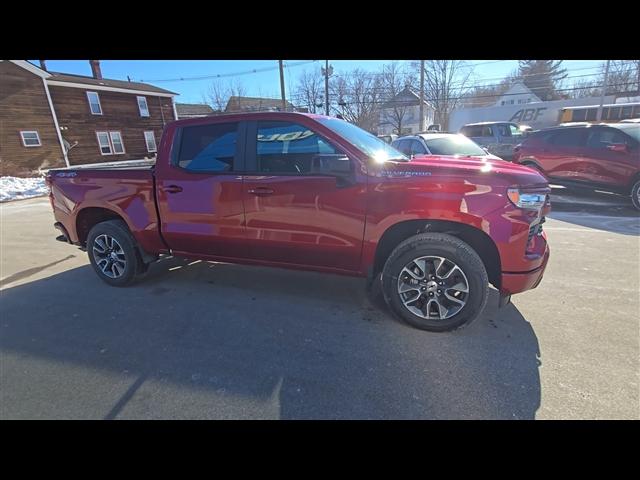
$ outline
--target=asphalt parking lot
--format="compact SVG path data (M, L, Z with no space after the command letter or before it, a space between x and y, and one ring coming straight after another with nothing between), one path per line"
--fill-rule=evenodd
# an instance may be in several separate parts
M464 330L439 335L415 330L396 321L378 302L371 304L359 279L313 273L168 259L154 265L146 281L126 289L109 288L95 276L83 251L55 241L52 213L46 197L0 205L0 418L7 419L32 418L77 419L308 419L640 419L640 217L622 199L558 191L552 214L545 225L552 251L545 278L537 289L513 297L513 303L498 311L495 294L482 317Z

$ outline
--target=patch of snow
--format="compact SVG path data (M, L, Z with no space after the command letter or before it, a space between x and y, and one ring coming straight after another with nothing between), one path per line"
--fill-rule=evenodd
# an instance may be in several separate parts
M2 176L0 179L0 202L4 202L48 195L48 190L43 177L27 178L23 178L7 176Z

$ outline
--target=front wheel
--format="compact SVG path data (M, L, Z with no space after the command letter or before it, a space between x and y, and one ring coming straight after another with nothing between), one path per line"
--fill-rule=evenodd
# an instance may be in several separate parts
M488 276L482 260L470 246L458 238L448 234L426 233L411 237L397 246L388 259L383 270L383 290L386 302L395 314L409 324L420 329L437 332L447 331L462 327L477 318L485 307L488 297Z
M634 184L631 190L631 199L634 207L638 210L640 210L640 179L638 179Z

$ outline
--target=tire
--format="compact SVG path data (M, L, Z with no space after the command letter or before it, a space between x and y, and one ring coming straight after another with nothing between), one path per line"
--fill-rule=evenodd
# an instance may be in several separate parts
M631 190L631 197L632 203L636 210L640 210L640 178L638 179L637 179L633 186Z
M451 235L438 233L426 233L413 236L399 244L393 251L387 260L383 269L382 288L386 302L395 315L405 322L419 329L435 332L450 331L469 324L481 314L485 307L489 293L489 284L488 277L484 264L476 252L467 244L458 238ZM425 280L415 280L420 274L409 274L405 267L411 265L414 272L420 271L420 264L425 270L423 276ZM418 285L412 285L413 281L418 281ZM419 263L413 263L417 258Z
M137 276L143 274L148 266L143 263L137 249L137 243L123 220L109 220L95 225L90 231L87 238L87 251L91 265L100 279L111 286L122 287L129 285L135 280ZM105 253L99 251L104 249Z

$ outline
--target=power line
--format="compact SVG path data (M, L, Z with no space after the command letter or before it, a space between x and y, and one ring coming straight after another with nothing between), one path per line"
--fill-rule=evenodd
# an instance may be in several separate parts
M164 79L146 80L140 79L139 82L158 83L165 82L188 81L197 81L209 79L213 79L233 77L265 72L279 69L278 65L271 67L266 67L231 73L212 74L192 77L184 77L169 79ZM298 66L317 62L319 60L313 60L309 61L303 61L291 63L292 62L285 62L284 68L289 68Z

